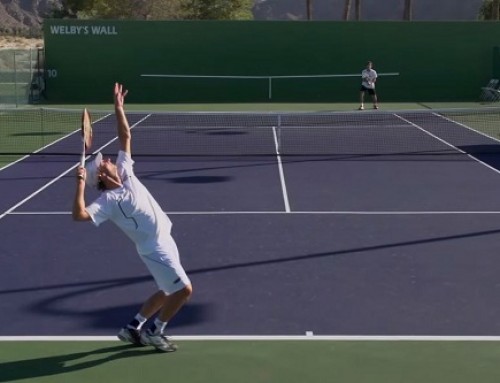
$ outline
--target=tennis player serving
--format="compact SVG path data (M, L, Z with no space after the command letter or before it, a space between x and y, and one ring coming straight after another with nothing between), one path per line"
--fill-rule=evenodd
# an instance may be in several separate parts
M135 317L117 333L119 339L139 346L150 345L163 352L176 351L177 347L165 333L167 324L192 295L192 285L181 264L176 244L171 235L172 223L148 190L135 176L131 154L131 132L124 109L124 100L128 91L124 91L122 85L117 83L114 88L114 97L117 131L120 147L115 164L98 153L93 161L89 161L86 166L77 168L77 184L72 213L73 219L77 221L91 221L97 226L108 220L112 221L133 241L140 257L152 275L158 287L157 291L146 300ZM102 194L87 207L85 201L85 185L99 189ZM158 313L154 322L148 330L143 329L144 323Z
M373 64L371 61L368 61L365 69L361 72L362 78L362 82L360 90L360 105L359 110L364 110L364 96L366 92L371 95L373 103L373 108L378 110L378 103L377 96L375 88L375 83L377 79L377 72L372 68Z

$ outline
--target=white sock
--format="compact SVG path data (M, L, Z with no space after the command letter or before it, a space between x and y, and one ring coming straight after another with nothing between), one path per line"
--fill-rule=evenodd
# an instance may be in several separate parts
M146 323L147 319L148 318L144 317L139 313L135 316L135 318L139 323L138 329L140 330L142 326Z
M162 334L164 331L166 327L168 322L164 322L160 320L157 317L154 322L154 331L152 331L156 334Z
M139 312L129 324L128 327L138 329L136 330L140 330L141 328L147 320L147 318L143 317Z

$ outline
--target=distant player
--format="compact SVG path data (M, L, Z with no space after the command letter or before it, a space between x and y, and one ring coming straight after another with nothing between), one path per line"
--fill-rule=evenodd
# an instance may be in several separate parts
M366 67L362 72L362 82L360 90L360 105L359 110L364 110L364 96L366 92L371 95L373 103L373 108L378 110L377 93L376 95L375 85L377 78L377 72L372 68L373 64L371 61L367 61Z
M120 84L115 84L114 93L117 130L120 148L115 164L109 159L103 159L100 153L85 168L79 167L77 171L77 186L72 213L73 219L77 221L91 221L97 226L108 220L112 221L133 241L140 257L152 275L158 287L157 291L147 299L138 313L117 335L120 340L138 345L150 345L161 351L168 352L175 351L178 347L164 334L167 323L189 299L192 293L191 283L181 264L176 244L171 235L172 222L143 184L136 178L133 167L134 163L131 154L131 133L124 109L124 99L127 93ZM93 202L86 207L84 195L85 185L99 189L103 193ZM157 318L149 329L142 331L143 324L158 312Z

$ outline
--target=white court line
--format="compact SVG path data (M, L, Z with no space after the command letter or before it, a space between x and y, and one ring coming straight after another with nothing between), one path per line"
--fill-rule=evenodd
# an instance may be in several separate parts
M394 112L394 116L406 122L420 130L430 136L434 138L458 152L464 154L470 158L471 159L481 164L499 174L500 174L500 170L495 168L474 156L466 152L450 143L443 139L435 135L418 125L402 117L395 113Z
M276 130L276 127L272 127L276 151L278 166L281 185L285 208L285 212L290 213L290 206L288 196L285 179L283 167L279 150L280 147L278 138Z
M63 177L78 166L79 166L79 162L62 173L54 179L49 182L41 187L37 190L13 206L8 209L0 215L0 220L31 199ZM115 137L115 138L111 140L107 143L103 145L93 153L95 153L99 151L108 146L119 137ZM149 114L130 127L131 130L133 128L143 121L148 118L151 114Z
M492 140L500 143L500 139L498 139L485 133L472 128L464 124L447 117L435 112L432 114L445 120L469 130L477 134L485 137Z
M68 173L74 169L77 165L75 165L75 166L69 169L62 173L54 179L47 183L43 186L13 206L8 209L3 213L0 216L0 220L2 219L13 211L20 206L21 206L35 196L50 186Z
M304 335L289 336L285 335L266 336L236 335L182 336L173 336L174 339L180 341L366 341L400 342L404 341L419 342L423 341L428 342L496 342L500 341L500 336L425 336L397 335L393 336L377 335L372 336L356 335L314 335L308 334ZM14 341L18 342L27 341L118 341L117 336L0 336L0 342L5 341Z
M38 149L32 153L24 156L13 162L8 164L3 167L0 168L0 172L1 171L8 168L13 165L18 163L28 158L34 154L36 154L65 139L80 131L80 129L78 129L56 140L45 146ZM110 114L107 114L93 123L95 123L99 122L110 116Z
M166 214L171 215L390 215L398 216L402 215L472 215L476 214L481 215L495 215L500 214L500 211L292 211L288 212L284 211L197 211L165 211ZM10 212L9 215L70 215L71 211L48 211L44 212L40 211L21 211L17 212Z

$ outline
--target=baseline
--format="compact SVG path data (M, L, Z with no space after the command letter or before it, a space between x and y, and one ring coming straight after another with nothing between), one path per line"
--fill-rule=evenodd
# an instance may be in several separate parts
M259 336L243 335L229 336L231 335L207 335L191 336L187 335L181 336L175 336L175 339L181 341L243 341L294 341L298 340L309 341L377 341L392 342L407 341L456 342L496 342L500 341L500 336L386 336L382 335L378 336L350 335L309 335L297 335L293 336L281 335L274 336L266 335ZM0 336L0 342L15 341L15 342L34 341L52 341L56 342L71 341L118 341L117 336Z

